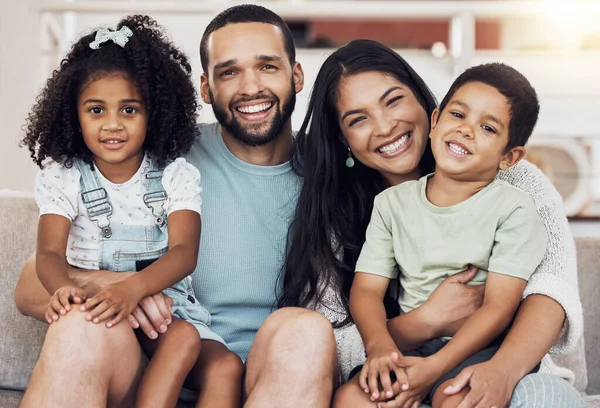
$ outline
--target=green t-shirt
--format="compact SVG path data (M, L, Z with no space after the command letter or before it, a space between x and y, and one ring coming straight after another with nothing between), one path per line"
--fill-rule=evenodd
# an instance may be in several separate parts
M383 191L375 198L372 216L366 232L366 239L356 266L356 271L379 275L391 279L399 277L402 289L399 301L402 312L407 312L421 305L444 279L462 271L470 264L477 266L480 270L471 283L476 284L485 282L489 271L528 280L543 258L546 248L546 235L544 227L537 214L533 199L523 191L497 179L468 199L452 207L438 207L429 202L426 196L427 175L416 181L406 182Z

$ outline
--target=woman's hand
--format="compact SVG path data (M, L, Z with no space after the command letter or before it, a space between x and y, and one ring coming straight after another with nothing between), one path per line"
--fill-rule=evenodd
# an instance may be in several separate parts
M477 273L477 267L471 266L467 270L449 277L444 280L432 293L427 300L421 307L421 316L430 326L434 328L435 336L433 337L453 336L468 318L482 306L485 289L485 284L477 285L467 285L467 283L473 279Z
M451 384L444 389L444 394L451 395L458 393L467 386L471 389L457 408L486 408L490 407L503 408L508 407L514 390L519 380L512 375L513 371L508 367L504 367L492 360L465 368L461 372L458 376L451 380Z
M85 319L97 323L113 318L105 326L109 328L115 325L129 316L141 300L137 290L125 280L119 282L110 284L106 286L96 295L86 301L81 307L82 311L90 311Z

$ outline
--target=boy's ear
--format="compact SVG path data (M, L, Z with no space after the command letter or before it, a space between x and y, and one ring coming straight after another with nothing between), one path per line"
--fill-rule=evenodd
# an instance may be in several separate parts
M207 104L211 104L211 102L209 94L209 81L208 76L206 73L202 73L200 79L200 92L202 101Z
M518 146L513 148L504 155L500 162L499 166L500 170L505 170L511 167L517 163L525 157L526 151L525 147L521 146Z
M431 138L431 132L436 126L438 122L439 118L440 112L439 108L435 108L432 113L431 118L431 123L430 131L429 133Z

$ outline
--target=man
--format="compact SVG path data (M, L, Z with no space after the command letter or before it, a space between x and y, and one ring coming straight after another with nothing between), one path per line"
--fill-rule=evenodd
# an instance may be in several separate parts
M230 8L217 16L206 29L200 47L202 65L201 98L212 106L219 124L200 126L201 138L188 155L188 160L200 169L203 187L203 226L198 265L193 275L195 295L212 314L211 328L245 361L244 396L246 407L328 407L331 399L336 361L335 344L330 323L316 312L290 308L271 313L281 286L280 275L284 261L288 227L295 210L299 181L289 166L293 143L290 117L295 105L295 94L303 89L303 69L295 60L295 51L291 34L282 19L262 6L244 5ZM27 406L131 406L143 367L142 353L132 329L123 324L110 329L84 321L80 312L73 310L50 327L27 393ZM20 312L42 320L49 296L37 279L34 260L29 260L14 292ZM167 299L159 294L144 300L130 318L130 324L141 329L152 340L168 329L170 314ZM198 378L204 379L205 388L199 391L200 405L205 394L217 389L220 367L204 364L201 356L185 386L194 389ZM122 277L106 270L94 272L71 270L72 278L91 293ZM120 366L108 364L119 354Z

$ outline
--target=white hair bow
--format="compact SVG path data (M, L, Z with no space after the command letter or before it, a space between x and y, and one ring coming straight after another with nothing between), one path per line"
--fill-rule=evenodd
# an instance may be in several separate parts
M103 28L99 29L96 34L94 41L89 44L90 48L95 50L99 49L100 45L101 45L109 40L123 48L133 34L133 33L127 26L123 26L120 30L116 31L111 31L107 29Z

